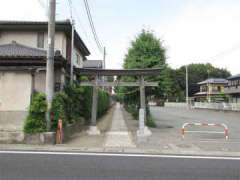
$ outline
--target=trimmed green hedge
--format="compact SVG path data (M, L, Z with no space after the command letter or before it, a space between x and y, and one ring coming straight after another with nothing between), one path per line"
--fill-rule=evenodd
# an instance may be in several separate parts
M45 132L46 130L46 126L45 115L47 108L47 104L45 94L41 93L34 93L30 104L28 115L24 123L24 132L27 133L31 134Z
M75 83L71 85L70 84L65 87L63 92L56 93L53 98L51 110L51 130L55 131L57 127L57 123L59 119L62 119L63 126L64 128L67 124L71 124L80 121L84 118L85 120L85 125L90 123L92 103L92 87L81 87ZM29 113L25 122L24 127L24 132L29 133L38 133L46 131L46 127L45 114L47 110L47 104L45 95L42 93L34 93L29 110ZM108 109L110 105L110 99L108 94L102 90L99 90L98 103L98 107L97 116L98 118L105 114Z
M104 115L109 108L110 104L110 100L109 95L108 93L102 90L99 90L98 93L98 105L97 114L98 118Z

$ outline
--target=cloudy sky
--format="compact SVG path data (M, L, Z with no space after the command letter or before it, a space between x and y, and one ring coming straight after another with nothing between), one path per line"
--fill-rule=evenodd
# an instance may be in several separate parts
M100 41L107 49L107 68L121 68L124 56L131 41L144 28L153 31L157 37L162 40L167 50L168 63L175 68L188 63L203 63L210 62L216 66L229 69L234 74L240 73L240 0L140 0L123 0L119 1L113 0L89 0L89 4L91 9L93 18ZM0 20L46 20L46 0L10 0L4 1L2 0L0 8ZM89 48L92 54L88 59L101 59L102 55L98 50L94 42L87 19L86 12L84 8L83 0L72 0L74 8L73 12L77 27L78 32ZM57 9L57 20L69 18L69 9L67 0L58 0Z

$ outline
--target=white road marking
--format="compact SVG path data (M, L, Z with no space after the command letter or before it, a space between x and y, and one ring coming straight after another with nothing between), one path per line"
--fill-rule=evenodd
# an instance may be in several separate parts
M163 158L169 158L188 159L207 159L226 160L240 160L240 157L236 157L218 156L203 156L195 155L197 156L189 155L166 155L142 154L138 154L112 153L93 153L75 152L61 152L43 151L0 151L0 154L30 154L35 155L33 154L42 155L72 155L91 156L104 156L123 157L144 157Z

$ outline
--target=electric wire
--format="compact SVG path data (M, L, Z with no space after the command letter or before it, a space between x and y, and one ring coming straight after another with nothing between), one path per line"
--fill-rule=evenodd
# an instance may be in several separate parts
M97 34L96 31L93 21L91 13L88 2L87 0L84 0L84 3L88 18L91 30L92 30L93 36L98 48L101 53L103 53L103 47L100 42Z

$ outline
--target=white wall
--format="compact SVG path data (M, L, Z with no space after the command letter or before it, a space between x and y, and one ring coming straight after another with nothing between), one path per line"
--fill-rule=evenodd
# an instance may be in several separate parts
M0 44L8 44L12 42L13 41L15 41L21 44L33 47L37 47L37 33L35 32L14 32L8 31L10 32L1 32L0 35Z
M34 75L34 86L36 87L34 87L36 91L41 92L45 93L43 92L45 92L46 82L46 71L38 71L40 72L36 72ZM55 69L55 82L58 83L65 83L61 81L64 81L60 78L63 78L61 77L63 74L63 72L61 72L61 69Z
M46 76L46 72L44 71L39 71L41 72L36 72L34 76L34 86L36 87L34 87L36 91L41 92L45 92Z
M30 73L24 73L16 72L18 73L12 72L0 72L0 111L27 111L28 107L30 103L30 99L32 87L31 78L32 78Z

